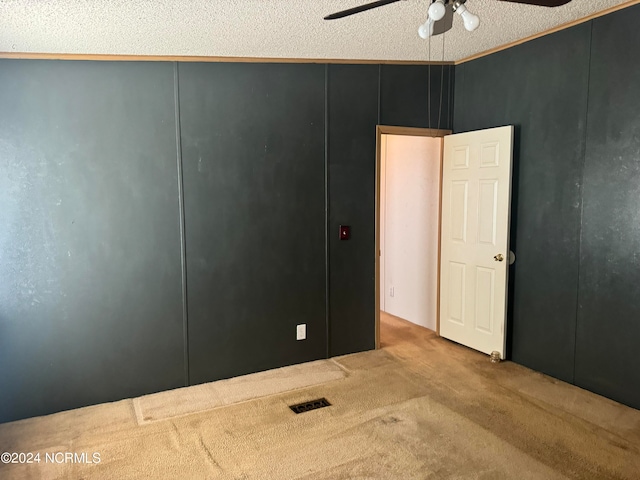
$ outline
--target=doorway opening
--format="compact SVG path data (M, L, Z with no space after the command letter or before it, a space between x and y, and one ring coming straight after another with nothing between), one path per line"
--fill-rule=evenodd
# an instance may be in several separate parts
M439 332L439 296L442 165L443 137L452 131L421 128L381 126L377 127L376 182L376 348L380 348L380 310L384 312L430 329Z

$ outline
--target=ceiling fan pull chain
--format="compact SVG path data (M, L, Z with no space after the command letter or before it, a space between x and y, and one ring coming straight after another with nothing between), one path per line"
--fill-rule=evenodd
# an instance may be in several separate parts
M428 128L431 129L431 55L430 57L431 49L431 35L428 38L428 109L427 113L428 119Z
M444 82L444 72L445 64L444 66L445 54L445 47L444 49L445 41L445 35L442 35L442 60L443 64L441 66L440 92L439 112L438 117L438 124L437 129L440 130L443 98Z

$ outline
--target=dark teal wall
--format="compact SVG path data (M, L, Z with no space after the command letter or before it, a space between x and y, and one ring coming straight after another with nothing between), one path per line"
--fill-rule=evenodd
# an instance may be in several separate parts
M177 173L173 65L164 63L75 62L1 60L0 73L0 422L7 421L184 385L180 228Z
M2 422L209 381L305 361L374 348L375 308L375 126L382 119L387 124L428 126L427 103L415 104L415 98L427 98L425 86L431 73L433 90L440 90L440 79L450 82L453 68L364 65L173 63L0 60L0 416ZM445 101L437 105L445 129L451 116L447 89ZM352 225L352 240L337 242L339 224ZM307 341L295 341L295 324L307 323Z
M511 270L510 315L509 321L511 357L514 361L640 409L640 364L635 357L635 339L640 338L640 232L638 212L640 203L640 94L640 60L633 46L640 44L640 6L635 6L461 65L455 68L454 133L509 124L516 125L511 243L518 259Z
M636 6L593 21L583 193L578 310L576 340L575 377L576 384L640 409L640 363L637 352L640 333L640 57L636 48L640 43L640 6Z
M329 201L328 242L330 263L329 278L330 301L329 306L330 325L329 348L331 356L369 349L375 346L375 330L371 328L371 318L375 318L375 261L375 218L375 161L376 147L375 130L378 123L379 65L328 65L328 197ZM349 241L340 241L338 233L340 224L350 225L353 236Z

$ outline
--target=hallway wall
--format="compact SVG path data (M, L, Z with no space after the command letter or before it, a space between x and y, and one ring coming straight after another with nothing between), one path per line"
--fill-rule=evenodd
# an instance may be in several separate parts
M385 135L384 148L381 153L381 196L385 202L381 206L381 273L383 285L381 291L384 302L384 311L432 330L436 330L437 312L437 274L439 231L441 138L437 138L397 135Z

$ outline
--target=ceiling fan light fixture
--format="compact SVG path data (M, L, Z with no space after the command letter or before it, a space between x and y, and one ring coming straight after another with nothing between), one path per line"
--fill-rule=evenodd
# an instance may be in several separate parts
M424 24L420 25L418 32L419 36L423 39L427 39L429 37L433 35L434 22L433 17L429 16Z
M433 0L428 9L428 14L430 18L434 21L438 21L442 19L446 13L446 9L445 5L444 0Z
M464 1L460 2L459 0L453 4L454 11L462 17L465 29L468 31L473 31L477 29L479 25L480 21L479 17L471 13L464 5Z

